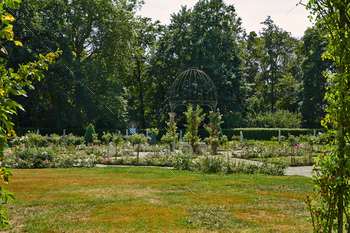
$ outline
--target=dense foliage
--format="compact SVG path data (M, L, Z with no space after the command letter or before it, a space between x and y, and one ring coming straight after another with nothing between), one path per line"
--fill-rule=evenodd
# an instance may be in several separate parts
M304 38L295 38L275 24L270 16L262 24L264 29L260 32L247 32L242 28L239 14L233 5L228 5L222 0L201 0L191 9L185 7L171 16L171 23L167 26L136 15L137 8L142 7L142 1L134 0L118 0L108 1L78 0L73 2L64 0L34 0L22 2L20 9L13 10L13 16L16 20L13 28L18 40L23 41L23 47L8 43L3 45L7 52L15 56L0 55L7 67L19 70L19 64L35 61L39 54L61 49L62 53L56 64L49 67L43 73L47 78L41 82L34 80L35 90L23 89L29 93L28 99L20 96L13 98L27 110L14 118L16 125L20 127L51 128L84 128L91 122L98 128L108 128L125 127L127 121L135 120L141 128L155 127L165 128L167 119L169 90L177 74L190 67L197 67L209 75L218 89L218 106L223 114L223 128L244 127L320 127L320 121L324 118L326 104L323 98L326 86L322 73L327 69L333 70L332 60L322 60L321 56L327 45L324 36L326 32L323 25L306 30ZM290 117L291 121L271 122L279 117ZM178 128L184 128L185 121L182 116L178 123ZM177 108L178 115L183 112L184 108ZM208 112L208 108L204 106L204 112ZM209 123L208 117L204 122Z
M349 96L350 82L350 43L348 30L350 26L350 0L313 0L308 2L307 7L315 15L318 25L322 25L327 31L326 38L328 41L327 49L322 57L332 60L336 67L334 70L327 70L324 74L328 84L326 96L327 104L327 114L325 118L322 122L324 126L331 128L330 132L335 135L331 143L337 148L327 156L321 156L317 164L318 169L315 173L314 179L315 185L315 195L309 197L307 202L311 215L313 226L315 232L331 232L334 230L338 232L350 231L350 188L349 184L350 178L350 161L349 150L350 140L349 136L350 132L350 100Z
M25 88L34 89L33 80L39 81L44 77L42 70L47 70L50 64L54 62L59 55L60 51L48 53L45 57L41 54L37 54L34 61L17 64L15 69L6 66L8 60L15 57L13 51L8 51L5 46L10 45L10 46L21 47L23 46L22 42L15 40L13 25L15 18L11 13L20 6L21 0L7 0L0 3L0 17L1 22L0 29L0 44L1 48L0 57L0 138L0 179L7 184L9 181L9 177L12 176L11 169L4 167L3 161L4 155L4 151L8 146L7 142L10 136L17 135L13 129L13 125L14 125L12 116L17 113L17 108L24 110L21 104L19 104L13 97L20 96L27 96ZM9 222L5 214L7 210L5 205L9 199L14 200L13 193L1 187L0 188L0 198L1 202L0 209L0 226L1 230L5 225L9 230Z
M187 128L186 132L184 136L184 141L185 141L189 142L194 153L198 153L198 148L200 140L198 133L198 128L206 115L202 113L203 109L198 106L195 108L191 105L189 105L186 112L184 113L186 116L187 122L186 126Z
M222 132L220 127L222 115L221 116L220 112L218 108L217 112L210 111L210 123L209 125L205 125L205 129L208 131L209 135L205 140L211 147L213 154L216 155L217 153L217 148L220 144L220 137L222 136ZM225 134L225 138L227 138L226 136Z

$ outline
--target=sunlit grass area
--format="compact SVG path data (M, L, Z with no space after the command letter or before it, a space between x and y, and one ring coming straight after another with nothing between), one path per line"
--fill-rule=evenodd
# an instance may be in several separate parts
M16 199L8 204L9 209L8 213L12 224L12 232L191 232L206 232L210 231L223 232L311 232L311 228L304 202L306 195L312 192L312 184L311 179L303 177L236 174L229 175L203 174L184 171L170 170L166 168L138 167L108 167L104 168L81 168L61 169L13 170L14 176L6 188L15 193Z

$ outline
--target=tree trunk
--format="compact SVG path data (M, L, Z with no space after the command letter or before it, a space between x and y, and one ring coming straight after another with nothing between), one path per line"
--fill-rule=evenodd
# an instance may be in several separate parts
M145 115L143 93L143 87L141 77L141 65L139 60L137 60L137 78L139 86L139 91L140 109L140 126L141 124L140 128L145 128Z

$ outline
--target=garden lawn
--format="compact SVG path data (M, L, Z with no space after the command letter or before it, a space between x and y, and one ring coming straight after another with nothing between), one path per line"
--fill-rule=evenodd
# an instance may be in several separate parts
M222 232L308 232L312 230L305 207L304 201L307 194L312 193L312 183L310 178L287 176L277 176L234 174L230 175L204 174L153 167L107 167L103 168L81 168L59 169L13 170L13 177L5 188L15 193L16 200L8 202L8 212L12 227L11 232L187 232L207 232L211 231Z

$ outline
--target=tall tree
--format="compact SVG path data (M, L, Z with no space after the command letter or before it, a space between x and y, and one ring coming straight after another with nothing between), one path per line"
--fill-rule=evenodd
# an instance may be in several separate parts
M243 46L244 46L243 52L244 56L245 68L246 76L245 78L247 83L254 83L255 81L256 76L260 71L261 73L261 61L263 49L262 50L263 42L262 38L258 36L258 35L255 31L251 31L245 38Z
M157 39L159 37L160 33L164 26L160 25L159 20L153 23L151 19L142 17L135 17L134 25L134 29L131 46L132 52L132 58L129 64L132 68L129 77L124 81L130 96L128 104L128 110L130 117L139 122L141 128L145 128L150 124L146 118L152 110L148 104L149 96L154 93L149 92L152 90L153 80L150 76L150 71L151 67L150 62L152 56L155 52Z
M276 26L270 16L261 24L266 25L259 37L254 31L247 35L242 42L243 51L245 62L243 85L246 96L245 101L245 112L242 113L252 120L262 114L266 114L273 115L275 110L285 110L289 112L296 113L299 111L301 99L300 96L301 91L302 75L301 63L303 59L303 55L301 52L301 41L295 38L291 37L289 33Z
M242 71L241 69L242 61L239 55L238 39L242 31L240 18L238 18L233 5L227 5L221 0L200 0L192 9L182 8L180 12L172 15L171 23L166 31L160 40L159 48L153 62L155 66L153 69L154 75L160 78L162 87L158 87L167 93L173 81L178 73L190 67L197 67L207 73L219 90L219 107L223 112L236 111L240 109L242 100L241 83ZM163 96L165 97L159 101L159 105L165 104L159 107L166 110L167 96Z
M57 50L59 47L62 51L62 55L53 66L50 66L48 70L44 72L47 78L41 82L35 81L36 90L27 90L29 94L28 98L19 97L15 99L23 103L24 108L28 111L19 114L15 121L17 126L26 127L30 126L39 127L63 127L76 124L80 121L79 115L70 104L75 97L75 93L71 91L74 84L71 71L66 67L71 67L73 57L66 38L64 37L65 31L60 25L64 25L64 20L62 16L64 13L64 4L60 1L52 1L45 3L45 1L31 1L30 3L25 1L18 10L12 11L17 20L14 22L15 32L24 45L23 47L18 47L11 45L7 45L7 49L17 55L7 59L7 66L17 70L22 63L33 61L39 58L39 54Z
M38 88L24 104L29 111L25 114L20 114L17 120L23 126L48 127L81 127L86 125L90 122L94 122L97 127L114 127L124 124L126 117L126 103L125 91L122 79L130 73L129 65L131 58L130 48L135 10L139 6L139 2L130 0L102 1L79 0L75 1L61 0L34 0L30 2L25 2L21 8L15 12L19 33L19 38L27 44L21 50L12 46L19 55L8 62L9 66L14 67L19 63L32 60L44 51L54 51L59 47L63 50L63 54L55 65L51 67L45 74L48 78L43 82L38 84Z
M283 67L283 73L282 77L279 82L276 86L277 94L276 108L286 110L290 112L295 113L299 112L300 108L300 103L302 100L301 96L302 82L302 68L301 64L304 59L304 55L302 53L302 44L301 40L293 37L290 37L285 44L285 49L286 53L283 59L284 62Z
M109 127L124 124L126 109L125 89L123 87L123 79L131 73L129 65L132 58L131 47L133 32L133 22L136 8L140 6L141 1L135 0L115 0L111 1L105 0L100 1L86 0L81 0L77 1L68 1L66 13L65 17L67 25L68 31L67 35L69 42L87 85L85 90L92 94L92 102L89 106L94 106L94 114L88 117L89 121L95 121L96 127ZM82 20L87 23L82 24ZM88 115L89 111L84 114Z
M243 88L246 97L244 101L245 107L243 113L244 115L251 114L255 114L267 111L265 102L262 91L259 85L257 85L257 81L261 75L261 61L263 54L263 40L254 30L247 35L244 34L244 38L240 44L243 48L243 52L242 56L244 59L244 65ZM223 123L226 124L227 120Z
M263 51L263 55L261 61L261 65L262 71L260 81L262 85L261 87L267 95L270 104L271 110L273 113L276 107L277 98L278 92L277 94L276 86L279 82L279 81L283 76L285 70L285 66L287 61L286 58L288 53L286 45L290 37L289 33L283 30L276 26L270 16L261 24L266 26L261 34L261 36L264 42Z
M303 47L302 51L306 58L302 63L303 75L302 101L301 110L303 121L303 127L312 128L316 128L321 126L321 120L325 117L326 113L325 110L327 106L327 102L324 97L326 92L327 81L324 77L323 74L327 69L332 70L332 61L328 59L323 59L322 54L326 51L328 42L326 38L324 37L325 31L318 27L314 27L306 30L303 39Z

